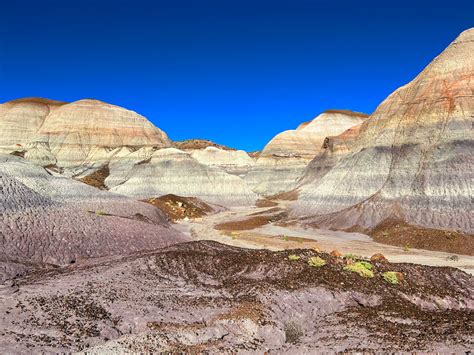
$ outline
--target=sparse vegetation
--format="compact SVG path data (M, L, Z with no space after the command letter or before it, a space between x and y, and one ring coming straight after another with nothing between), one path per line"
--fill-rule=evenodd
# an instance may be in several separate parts
M451 256L447 256L446 259L450 261L458 261L459 259L460 258L456 255L449 255Z
M389 271L382 274L382 275L385 281L392 284L398 284L400 281L397 272Z
M308 260L308 265L314 267L321 267L327 264L325 260L321 258L316 256L317 257L310 257Z
M347 259L356 260L362 258L354 254L348 253L344 255L344 258Z
M344 266L344 270L348 271L355 272L361 276L367 278L373 278L374 276L374 272L372 271L373 267L373 265L368 262L360 261Z
M410 251L410 246L411 245L407 244L404 246L404 251L406 252Z
M97 216L104 216L105 214L105 212L101 210L96 210L95 213Z
M301 258L300 256L295 254L292 254L288 256L288 259L292 261L295 261L300 259Z
M359 263L363 265L366 269L371 270L373 269L373 265L369 262L365 261L359 261Z
M286 322L284 326L286 341L285 339L286 343L288 343L295 344L299 342L301 337L303 336L303 332L301 326L293 320L289 320L291 321Z

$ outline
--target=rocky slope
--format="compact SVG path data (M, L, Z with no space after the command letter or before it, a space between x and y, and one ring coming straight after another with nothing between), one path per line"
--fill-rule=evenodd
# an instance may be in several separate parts
M18 151L23 153L25 158L43 166L54 164L59 167L83 170L100 166L108 162L114 154L116 149L127 147L133 150L145 146L166 147L170 146L170 142L165 133L157 128L141 115L123 108L95 100L81 100L70 103L66 103L34 98L28 98L8 102L0 106L0 150L4 152Z
M223 211L226 209L221 206L209 204L195 197L184 197L171 194L158 197L142 200L158 208L167 216L170 221L175 222L182 220L201 220L205 216Z
M283 132L274 137L264 148L255 165L245 178L250 187L257 193L267 196L273 195L288 191L296 187L297 182L302 176L307 165L322 149L326 137L339 134L351 127L360 124L367 116L363 114L347 111L330 110L321 114L311 121L301 124L297 129Z
M0 263L10 264L10 268L0 268L0 282L14 275L19 271L27 269L35 263L46 263L60 265L68 264L85 258L119 254L123 255L140 250L148 250L187 240L185 236L171 228L166 218L158 209L145 203L137 202L126 197L99 190L68 178L52 176L43 169L20 158L9 155L0 155Z
M296 250L277 252L236 248L208 241L181 244L157 251L136 254L129 257L85 262L46 272L38 272L0 289L0 349L7 353L45 352L50 353L82 351L89 354L171 352L199 353L256 352L284 353L405 351L430 352L465 352L473 348L473 277L453 268L438 268L407 264L390 264L379 258L371 264L371 271L359 274L361 263L351 258L340 258L310 250Z
M320 226L332 228L357 228L370 229L389 219L406 224L431 228L456 230L469 234L473 234L472 202L474 158L472 154L473 146L474 90L474 28L464 32L411 82L397 90L386 99L360 128L360 132L350 139L347 149L336 143L343 154L328 164L330 169L313 169L321 163L318 157L312 162L299 189L299 200L293 204L293 212L295 216L307 215L309 221Z
M221 150L229 150L231 151L236 149L216 143L209 140L203 139L186 139L188 140L176 141L172 141L172 147L181 150L185 151L189 151L205 149L208 147L213 147L217 148Z

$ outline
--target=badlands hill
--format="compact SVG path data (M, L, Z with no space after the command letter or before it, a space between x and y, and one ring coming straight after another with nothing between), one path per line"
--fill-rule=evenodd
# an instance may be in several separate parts
M13 101L0 105L0 130L5 133L0 136L0 152L15 154L57 173L77 178L84 182L91 182L98 187L141 199L154 198L170 193L185 196L198 197L214 203L233 205L252 205L257 197L240 177L246 174L255 161L244 152L234 150L203 140L194 140L172 143L164 132L157 128L144 117L132 111L95 100L81 100L71 103L67 103L37 98L27 98ZM183 149L170 148L172 144Z
M305 216L309 222L327 228L359 228L367 230L391 221L401 225L406 224L431 228L457 230L471 235L474 231L472 210L474 167L473 147L474 89L474 28L464 32L411 82L392 93L361 126L340 136L330 138L325 152L315 157L309 166L299 188L299 199L293 205L293 214L298 217Z
M319 115L311 121L302 124L295 130L284 131L273 138L264 148L257 161L245 178L250 187L256 192L265 196L270 196L289 191L295 188L309 162L321 151L326 137L339 134L352 127L361 123L368 116L364 114L348 111L329 110Z
M456 248L441 250L472 255L474 248L472 235L474 79L474 29L464 32L415 79L388 97L371 116L345 111L328 111L290 131L277 135L260 154L250 155L202 140L175 143L145 118L128 110L91 99L68 103L42 99L20 99L0 105L0 350L4 353L221 353L232 351L245 353L384 352L469 352L473 343L474 278L460 269L472 272L472 257L390 247L385 249L365 235L306 228L317 226L334 229L362 230L396 239L402 230L411 238L420 239L429 229L455 241ZM289 202L259 195L286 194L297 200ZM328 247L359 247L345 255ZM455 267L417 266L414 262ZM197 218L178 225L169 222ZM392 257L407 263L390 263Z
M0 129L3 133L0 137L0 151L7 152L15 151L22 152L27 159L44 166L53 164L64 168L93 167L107 162L115 153L117 148L127 147L133 149L145 146L152 146L160 148L170 146L170 142L166 134L157 128L145 118L132 111L95 100L81 100L71 103L67 103L35 98L27 98L13 101L0 105Z
M159 150L149 151L144 148L112 162L109 166L111 174L106 178L105 183L111 191L140 199L145 199L170 193L181 196L197 197L208 202L225 205L253 205L258 196L252 192L241 178L227 173L223 170L201 163L188 153L174 148L168 148Z
M230 206L254 204L259 195L268 196L290 192L291 198L300 197L292 205L293 216L327 228L347 228L371 230L383 223L402 224L441 229L450 229L471 235L473 229L470 211L472 196L472 136L473 96L471 83L473 74L473 29L462 34L415 79L389 96L370 117L350 111L329 110L295 129L283 132L274 137L257 157L203 140L171 142L166 134L137 113L95 100L83 100L67 103L43 99L24 99L11 101L0 106L0 151L21 156L38 165L47 167L50 173L68 176L107 190L139 199L148 199L170 194L199 198L212 203Z
M68 178L51 176L46 170L20 158L9 155L0 155L0 280L14 276L21 270L25 271L30 268L43 264L63 265L73 263L79 260L93 257L128 254L135 251L153 249L188 240L185 236L171 228L167 220L161 212L153 206L119 195L99 190Z

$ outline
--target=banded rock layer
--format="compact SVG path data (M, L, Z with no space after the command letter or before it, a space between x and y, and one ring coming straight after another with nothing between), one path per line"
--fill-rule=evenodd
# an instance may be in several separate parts
M309 163L322 149L326 137L340 134L349 128L359 124L368 116L364 114L342 110L329 110L319 115L311 121L302 124L295 130L288 130L277 135L266 145L256 163L245 178L250 187L257 193L267 196L278 194L294 189Z
M95 100L81 100L70 103L66 103L42 99L28 98L8 102L0 106L0 129L2 133L0 140L0 151L7 153L14 151L22 151L27 159L44 166L53 164L63 168L97 167L108 162L113 153L114 149L125 147L136 149L146 146L165 147L170 146L170 141L164 132L157 128L144 117L132 111L116 106Z
M8 102L0 106L0 130L4 133L0 138L0 151L23 156L38 165L47 167L51 173L79 178L83 181L89 181L92 175L105 170L111 175L102 188L112 188L116 192L139 198L149 198L171 193L186 196L200 197L210 202L221 204L251 204L256 199L254 194L237 175L245 175L254 162L245 152L227 149L205 140L192 140L175 143L191 151L185 152L175 149L157 152L161 149L170 147L171 143L166 134L155 126L145 118L132 111L94 100L82 100L71 103L66 103L42 99L27 98ZM153 160L150 164L141 167L140 163L148 159ZM102 178L107 178L106 173Z
M339 228L359 227L370 229L387 219L401 220L409 224L438 229L453 229L472 234L474 219L472 213L474 159L473 155L474 81L474 28L464 32L411 82L397 90L387 98L361 127L358 135L349 146L350 152L332 162L334 166L327 171L308 169L299 190L299 200L293 204L293 213L298 216L306 215L316 224L326 227ZM318 165L317 157L309 167Z
M250 157L245 151L239 150L225 150L210 146L201 150L195 150L191 151L191 156L202 164L212 167L221 169L227 173L244 177L255 164L255 160Z
M220 169L202 164L192 157L189 153L173 148L154 150L143 148L122 158L112 162L109 166L110 174L105 181L106 185L114 192L141 199L145 199L168 194L173 194L181 196L197 197L207 202L229 206L236 205L251 205L256 201L257 197L240 177L229 174Z

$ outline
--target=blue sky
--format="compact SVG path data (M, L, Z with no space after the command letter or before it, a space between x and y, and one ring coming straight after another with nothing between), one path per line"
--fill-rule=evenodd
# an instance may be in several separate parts
M35 1L2 1L0 16L0 102L27 96L37 96L66 101L72 101L83 98L95 98L131 109L143 114L175 140L190 138L207 138L219 143L251 151L261 149L270 138L280 131L293 128L328 108L350 109L370 113L392 91L412 79L463 30L474 26L474 0L431 1L417 0L405 1L254 0L144 1L39 0Z

